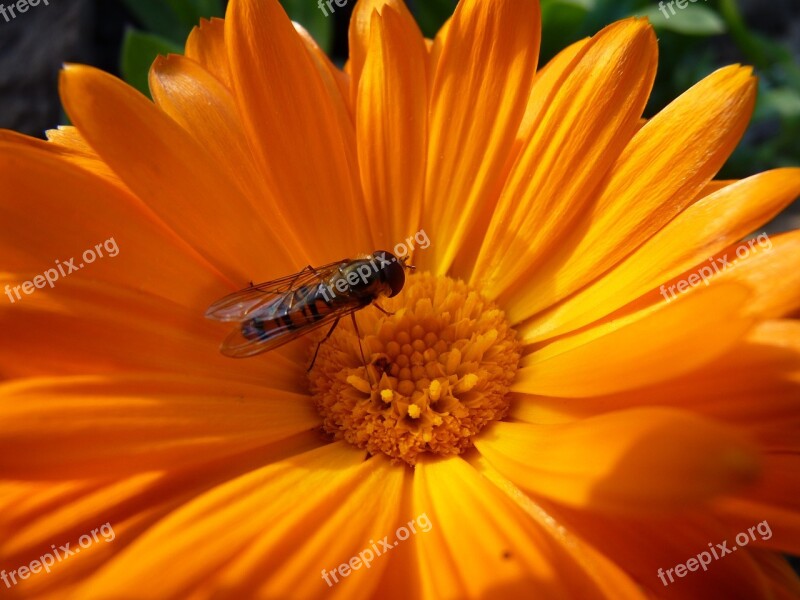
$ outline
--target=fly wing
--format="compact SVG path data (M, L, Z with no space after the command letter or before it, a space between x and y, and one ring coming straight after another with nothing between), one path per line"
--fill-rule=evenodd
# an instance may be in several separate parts
M224 322L241 322L251 318L264 308L275 302L282 302L287 295L306 285L323 282L330 274L333 269L349 259L345 259L316 268L308 267L300 272L243 289L226 296L212 304L205 313L206 318Z
M222 354L234 358L246 358L272 350L327 325L331 324L341 318L349 315L365 305L354 299L345 305L341 305L318 320L303 325L299 327L293 327L283 324L266 332L261 337L248 338L243 333L243 328L249 325L243 324L231 332L221 345Z

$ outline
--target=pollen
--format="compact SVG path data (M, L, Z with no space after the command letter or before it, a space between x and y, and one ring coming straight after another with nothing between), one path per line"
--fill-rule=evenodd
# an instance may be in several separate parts
M358 334L349 319L343 320L322 347L309 377L311 389L326 432L334 439L346 441L373 454L381 453L413 465L420 454L457 455L471 447L475 436L488 424L504 418L509 408L508 392L519 362L521 346L500 309L462 281L424 274L409 274L402 294L376 301L389 315L371 306L356 313Z

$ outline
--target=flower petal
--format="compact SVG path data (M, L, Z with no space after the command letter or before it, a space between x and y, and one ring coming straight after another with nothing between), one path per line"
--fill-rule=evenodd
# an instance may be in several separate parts
M354 132L349 115L342 104L331 96L334 90L326 85L311 55L277 0L232 0L228 7L225 36L231 63L234 90L248 137L253 140L258 164L277 198L282 199L281 212L274 217L288 224L302 223L306 238L315 242L304 244L299 259L305 264L319 264L373 250L368 222L360 189Z
M225 27L223 19L213 18L208 20L202 18L198 26L194 27L186 42L185 51L185 56L197 62L208 72L218 79L223 86L232 89L232 80L230 70L230 66L225 39Z
M574 557L608 598L618 599L627 598L644 598L640 586L614 562L580 537L578 532L570 531L555 519L538 503L533 500L509 480L496 471L485 457L477 453L472 453L466 458L476 470L500 489L531 517L538 525L549 532L558 543Z
M787 443L795 423L797 399L800 388L800 323L793 321L768 321L757 325L729 351L698 369L680 377L642 388L606 395L577 398L550 397L519 394L514 396L509 416L516 420L537 424L562 423L641 405L644 398L649 405L689 408L698 413L749 428L764 445ZM778 435L785 429L787 440Z
M9 571L39 558L50 545L70 543L74 549L80 536L106 524L113 530L102 529L99 541L66 568L55 567L49 577L32 578L23 589L32 594L50 592L63 598L67 587L83 583L164 516L199 494L251 470L321 446L320 436L308 432L251 452L204 463L190 470L144 473L120 480L88 480L36 482L6 481L0 484L0 530L14 532L14 536L4 536L0 543L0 567Z
M381 14L386 6L394 11L400 18L402 29L408 32L412 30L419 31L416 21L402 0L357 0L349 22L348 40L349 52L348 66L350 74L352 102L355 106L359 91L360 81L371 43L371 32L374 12Z
M0 331L0 372L5 378L57 375L105 374L125 372L150 372L205 376L266 385L273 388L302 393L306 392L306 379L302 364L289 359L281 350L271 354L268 360L233 361L216 351L229 328L203 319L198 312L155 297L136 294L104 284L79 280L66 280L53 292L45 290L12 304L0 305L0 310L7 319ZM26 276L0 274L0 287L24 281Z
M165 464L174 468L206 462L269 444L318 426L319 417L307 396L223 380L205 379L195 376L119 375L111 377L80 377L42 378L8 382L0 385L0 421L13 424L0 431L0 467L7 477L34 479L117 476L162 468Z
M241 120L235 100L228 89L195 62L178 55L157 58L150 72L150 87L155 103L194 137L198 144L212 154L219 169L226 171L228 181L234 182L248 202L252 214L250 218L271 226L271 247L261 250L273 257L274 263L284 263L283 269L291 269L293 261L289 256L301 254L305 243L297 233L298 229L280 220L283 202L276 198L257 166ZM252 273L251 279L260 280L272 278L284 272L266 271L261 266L262 274Z
M341 114L348 114L352 119L353 115L353 104L350 100L350 75L338 69L306 29L296 22L292 22L294 28L303 41L332 99L337 106L337 111Z
M536 317L521 328L523 339L529 343L556 336L569 331L578 329L624 306L668 280L693 268L695 273L702 271L704 283L717 271L705 261L708 257L739 240L774 217L800 194L800 169L779 169L750 177L718 191L694 203L604 276L553 308ZM787 253L784 265L793 262ZM694 275L699 283L700 275Z
M85 142L74 127L63 127L56 130L50 130L46 131L48 142L8 130L0 130L0 141L36 149L42 152L47 152L102 178L130 193L130 191L118 177Z
M182 128L143 96L121 81L93 68L72 65L62 72L61 91L67 112L92 146L130 188L176 232L210 263L241 285L265 270L263 258L252 251L253 247L271 248L289 264L294 260L276 243L271 229L255 215L250 203L240 192L237 186L217 164L211 153L196 141Z
M534 78L525 112L517 136L517 143L519 147L512 154L515 158L524 143L529 140L534 128L539 124L543 112L552 102L554 97L576 65L585 54L589 46L590 38L585 38L574 43L562 50L537 72Z
M438 59L432 85L429 121L430 141L428 149L429 162L426 179L423 225L437 236L429 251L420 255L422 266L441 274L447 273L459 253L468 252L471 229L491 212L504 169L525 109L527 97L518 90L529 90L536 67L540 38L540 13L538 1L530 0L499 0L489 3L478 0L464 0L458 4ZM458 204L458 210L453 210L453 202Z
M792 600L800 597L800 576L794 569L787 559L773 552L749 549L749 553L758 564L765 576L771 589L773 598L784 600Z
M628 19L607 27L580 49L574 65L548 104L544 106L519 158L512 168L493 213L472 273L472 284L483 286L493 298L500 295L518 281L522 272L535 272L535 263L545 257L553 239L563 239L577 218L588 211L597 189L634 133L652 87L657 65L657 43L653 29L645 19Z
M410 481L409 471L391 464L384 456L377 456L363 464L357 485L337 502L325 505L325 511L308 507L295 511L294 527L304 531L301 542L295 539L299 531L292 531L284 522L281 530L263 536L233 560L219 578L219 586L243 598L255 590L260 597L312 597L372 598L377 591L381 578L391 558L376 554L371 564L360 559L361 564L349 574L347 580L339 579L332 573L342 564L354 565L352 558L360 554L366 559L365 549L372 551L377 545L374 541L389 536L415 515L401 514L399 501ZM321 573L320 580L309 576L310 564ZM264 582L264 572L274 571L275 576ZM285 550L286 560L277 559ZM284 532L284 539L276 539L276 535ZM355 573L366 565L365 572ZM315 497L320 491L314 490Z
M236 572L239 557L268 556L270 568L265 574L262 564L256 573L248 571L248 578L257 576L257 582L269 591L263 597L295 597L302 588L306 591L298 597L320 597L331 592L349 593L349 587L341 584L331 591L318 574L324 567L335 567L363 547L362 537L377 534L373 529L392 521L393 503L380 503L373 486L385 486L391 497L398 493L402 473L384 468L385 461L379 459L364 461L364 453L337 442L254 471L217 487L191 501L150 529L94 578L80 596L87 598L106 598L110 595L124 595L166 561L172 566L159 579L158 597L188 597L193 593L205 596L224 593L230 584L226 574ZM338 539L330 540L330 528L323 532L333 545L320 557L317 534L333 509L338 523L344 513L352 514L363 508L352 501L372 502L378 516L350 521L351 526L338 529ZM300 578L291 564L291 557L296 551L297 557L307 559ZM202 542L214 539L212 547ZM287 561L285 573L280 566ZM309 564L314 569L309 578Z
M231 283L170 230L144 205L123 188L91 174L49 151L0 143L0 174L6 187L18 198L26 198L27 202L11 202L9 198L0 205L0 253L5 258L4 270L19 273L28 273L31 278L50 269L55 270L62 260L60 273L50 274L56 289L48 292L57 293L65 277L98 280L166 298L177 304L196 307L200 298L204 300L229 292ZM82 253L110 240L116 244L118 254L112 257L113 244L107 249L108 255L89 264L82 262ZM86 268L74 273L82 263ZM58 181L58 189L54 190L53 181Z
M535 520L461 458L454 457L443 460L422 461L416 464L414 486L414 510L419 513L425 512L432 525L432 530L413 539L418 552L418 571L421 579L424 598L481 598L496 597L500 594L510 597L526 597L534 588L537 598L606 598L600 583L591 577L569 548L548 528ZM480 527L468 526L480 518Z
M359 85L356 126L362 186L368 199L367 212L370 222L388 224L386 234L376 236L376 247L389 249L417 231L422 203L422 187L424 182L427 134L427 107L426 52L421 35L415 25L411 28L391 7L385 6L380 16L375 11L368 53Z
M617 161L602 189L592 211L575 224L569 237L560 240L546 254L544 261L536 265L535 277L528 273L521 274L516 286L507 295L507 311L512 321L520 321L557 302L597 277L637 248L684 209L712 178L730 154L746 128L754 106L756 85L750 69L733 66L721 69L701 81L665 108L638 131Z
M771 534L767 539L766 530L753 544L791 554L800 554L800 481L797 476L800 465L800 457L796 450L793 454L783 453L769 453L765 455L763 475L757 487L728 497L716 500L713 506L733 528L744 531L766 519Z
M737 530L722 526L716 517L705 512L684 514L671 518L646 519L621 516L612 518L602 515L544 503L556 521L577 532L591 543L616 559L637 580L649 598L732 598L767 600L771 598L766 581L748 548L726 554L715 559L709 551L717 543L727 542L727 550L731 549ZM697 557L702 552L709 553L702 559L710 561L705 570L695 567L698 572L682 571L683 577L677 574L675 567Z
M611 413L569 424L542 426L496 421L475 440L476 447L498 471L529 493L544 496L565 504L587 510L623 514L665 513L690 507L754 481L759 472L759 456L757 450L737 430L683 411L660 408L640 408Z
M722 281L740 283L757 290L769 290L769 292L756 294L747 308L749 313L763 319L789 316L800 309L800 271L797 260L800 255L800 231L793 231L766 239L751 240L754 244L745 248L749 251L741 259L731 260L730 267L715 273L709 281L718 286ZM724 252L731 259L745 243L737 244L737 249L729 248ZM760 249L754 248L756 240ZM762 241L769 246L765 250Z
M518 392L548 396L571 397L597 396L654 384L696 369L723 353L741 338L753 324L753 319L745 316L745 306L750 294L748 289L734 284L709 288L673 304L662 303L598 325L574 335L555 341L524 358L512 389Z

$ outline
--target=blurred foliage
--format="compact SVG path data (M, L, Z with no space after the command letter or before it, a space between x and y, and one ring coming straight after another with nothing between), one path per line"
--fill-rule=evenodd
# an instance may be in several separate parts
M327 17L319 8L315 0L280 0L289 17L294 21L301 24L308 31L323 50L330 54L332 46L334 18L329 14ZM337 9L336 3L332 8Z
M768 168L800 164L800 68L787 47L752 30L745 24L735 0L680 1L686 8L671 10L668 4L647 0L541 0L543 23L541 62L545 62L569 44L594 33L609 23L632 15L647 16L659 35L659 73L645 114L650 117L698 81L719 67L738 61L753 65L759 78L759 95L754 117L743 141L721 173L720 177L742 177ZM179 51L189 31L200 17L221 16L224 9L222 0L122 0L149 33L130 32L126 37L123 55L123 75L146 94L146 70L158 53ZM280 0L290 17L304 26L326 52L330 52L336 37L342 35L342 27L336 28L336 19L348 18L355 0L348 0L346 9L338 7L326 17L313 0ZM454 10L456 0L406 0L425 36L432 37ZM345 56L333 56L341 64Z
M120 70L125 80L149 97L148 74L149 69L158 54L183 53L185 40L192 29L202 18L220 17L224 16L224 0L121 0L127 9L145 29L147 33L134 29L129 29L124 37L120 61Z
M158 54L182 53L184 47L158 35L145 33L134 29L128 29L125 34L121 57L120 71L126 81L145 94L149 94L148 77L149 69Z

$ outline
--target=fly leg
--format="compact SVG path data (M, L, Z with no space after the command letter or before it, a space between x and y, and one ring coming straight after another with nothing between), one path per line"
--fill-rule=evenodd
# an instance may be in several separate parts
M351 317L355 330L358 339L360 352L362 361L371 387L373 384L371 377L365 357L363 349L362 341L358 327L356 319L355 312L351 313Z
M311 362L306 372L310 372L314 365L320 348L323 344L323 343L329 339L339 322L340 318L338 316L333 323L330 329L324 338L318 343Z
M388 316L392 316L396 313L387 311L375 302L373 305L376 308L386 315Z

